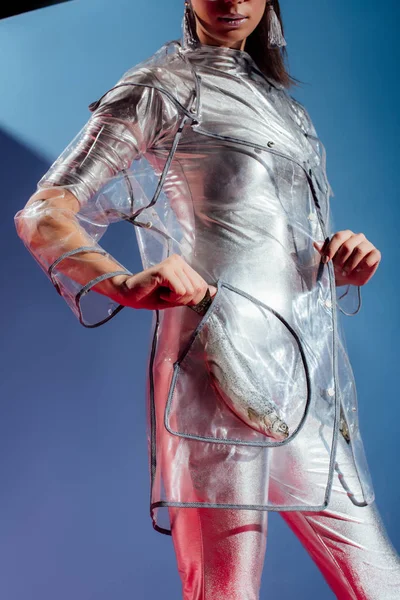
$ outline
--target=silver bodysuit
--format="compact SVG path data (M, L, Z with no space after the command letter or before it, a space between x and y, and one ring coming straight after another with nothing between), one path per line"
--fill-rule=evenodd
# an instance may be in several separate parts
M324 150L305 108L275 81L265 78L248 53L230 48L202 45L193 50L174 40L125 74L116 85L90 107L93 112L90 120L37 184L39 189L60 186L71 191L81 203L78 214L69 216L86 233L86 246L65 252L65 240L59 240L59 247L33 247L31 240L43 215L58 211L39 201L15 215L19 235L83 324L91 328L110 320L122 307L90 290L101 278L85 282L62 273L63 260L74 258L77 266L85 252L107 253L98 243L109 223L125 218L135 226L144 269L177 252L210 284L217 285L217 294L203 316L183 306L154 312L153 337L149 359L148 431L151 478L151 510L154 527L165 534L172 532L186 600L203 599L255 600L258 596L265 541L267 511L280 511L309 550L339 598L399 598L400 582L398 558L380 522L359 429L355 385L338 320L338 308L348 313L346 302L361 301L359 288L336 288L332 263L324 264L312 243L331 237L329 200L331 191L326 175ZM283 436L270 425L271 415L287 428ZM123 266L102 278L128 272Z

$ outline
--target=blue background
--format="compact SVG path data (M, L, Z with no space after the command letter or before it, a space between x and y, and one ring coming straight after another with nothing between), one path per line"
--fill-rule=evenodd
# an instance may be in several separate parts
M108 90L127 69L150 55L166 41L180 36L183 1L87 0L69 2L0 21L0 130L2 210L0 245L2 292L1 296L0 467L0 597L9 600L78 600L179 599L180 586L171 539L153 531L148 515L149 493L144 395L151 312L124 310L105 326L91 330L82 327L23 246L14 229L13 217L35 190L37 181L90 117L87 105ZM345 320L347 343L358 386L361 427L382 516L394 544L400 549L399 476L399 377L398 354L399 325L398 162L399 120L398 116L399 6L397 1L355 0L351 2L326 0L281 0L291 73L305 84L291 93L306 106L327 149L329 178L336 197L332 199L336 228L363 232L382 252L383 260L373 280L363 288L364 305L360 314ZM268 543L261 598L288 598L328 600L334 597L311 560L279 516L270 513ZM107 233L101 243L134 272L140 269L137 246L129 226L117 223Z

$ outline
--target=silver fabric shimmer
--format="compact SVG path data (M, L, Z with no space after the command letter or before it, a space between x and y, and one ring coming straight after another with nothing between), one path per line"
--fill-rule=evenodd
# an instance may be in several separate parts
M73 218L87 236L87 248L105 252L97 243L110 222L128 218L136 227L144 268L177 252L210 283L217 285L218 292L203 317L183 306L155 313L154 342L150 359L149 408L153 511L168 505L198 505L281 510L323 510L329 502L342 406L362 488L356 502L371 503L373 491L358 426L355 384L338 325L333 264L324 265L312 243L330 236L329 185L326 177L324 151L305 109L275 82L266 79L246 52L229 48L201 45L193 50L173 41L160 49L154 56L127 72L117 85L91 106L93 116L39 182L38 189L59 186L72 191L82 207ZM62 272L62 239L53 248L32 246L31 240L41 218L56 210L42 201L15 215L21 237L73 309L91 327L116 308L107 304L100 319L91 307L100 294L87 292L80 304L75 301L83 286L89 291L92 282L76 281ZM291 495L270 485L271 478L307 480L307 459L311 442L330 468L318 486L305 485L301 494ZM272 405L290 433L281 440L272 429L263 431L261 420ZM248 475L248 485L231 485L245 471ZM77 272L85 249L75 257Z
M335 471L331 498L328 508L320 512L281 512L282 516L315 562L338 600L398 600L400 593L400 560L388 537L375 502L365 507L358 507L351 503L340 481L343 476L357 492L361 493L351 451L344 438L339 438L337 459L342 468ZM258 600L262 570L267 543L267 512L247 510L239 511L232 509L180 508L170 509L174 545L182 584L183 600ZM328 469L328 461L320 459L319 452L311 448L308 465L309 477L298 486L294 477L290 494L301 494L303 485L318 485L319 481L323 481ZM270 586L266 583L267 597L282 596L278 586ZM290 564L288 570L281 576L290 577ZM299 587L299 598L304 595ZM239 480L235 483L239 485L243 482Z
M308 548L340 598L397 598L399 568L375 509L373 489L359 429L355 383L338 321L338 310L343 299L347 313L356 312L351 304L356 288L336 290L332 263L324 265L312 243L332 236L329 201L332 192L326 176L325 152L306 110L276 82L265 77L245 51L199 44L191 47L174 40L125 74L115 86L90 106L93 116L38 183L38 190L53 187L69 189L80 202L78 214L38 200L15 216L20 237L83 324L91 328L107 321L122 308L111 301L97 304L99 294L90 291L97 280L83 281L79 264L86 252L104 253L98 242L110 223L124 218L135 226L144 269L177 252L218 291L204 316L182 306L154 313L148 384L148 433L151 480L151 510L155 529L173 535L184 586L184 600L225 598L243 600L257 598L262 565L268 510L280 511ZM87 244L74 255L75 275L64 271L66 239L59 239L50 247L32 242L44 219L68 219L86 234Z

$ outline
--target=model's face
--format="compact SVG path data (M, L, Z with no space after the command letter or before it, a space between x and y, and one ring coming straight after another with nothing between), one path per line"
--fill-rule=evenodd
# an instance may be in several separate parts
M196 18L196 31L201 43L205 44L226 46L235 48L244 49L245 38L249 36L259 23L264 13L267 0L191 0L191 4ZM245 19L235 19L235 21L229 21L223 18L229 16L236 17L241 14Z

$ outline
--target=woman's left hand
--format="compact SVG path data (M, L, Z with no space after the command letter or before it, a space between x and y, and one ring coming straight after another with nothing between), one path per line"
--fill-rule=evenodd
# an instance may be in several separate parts
M335 280L337 286L351 284L357 286L361 286L367 283L372 277L378 268L381 258L381 252L367 239L363 233L354 233L349 230L343 230L334 234L328 243L314 241L314 246L322 256L322 261L326 263L332 260L335 271Z

